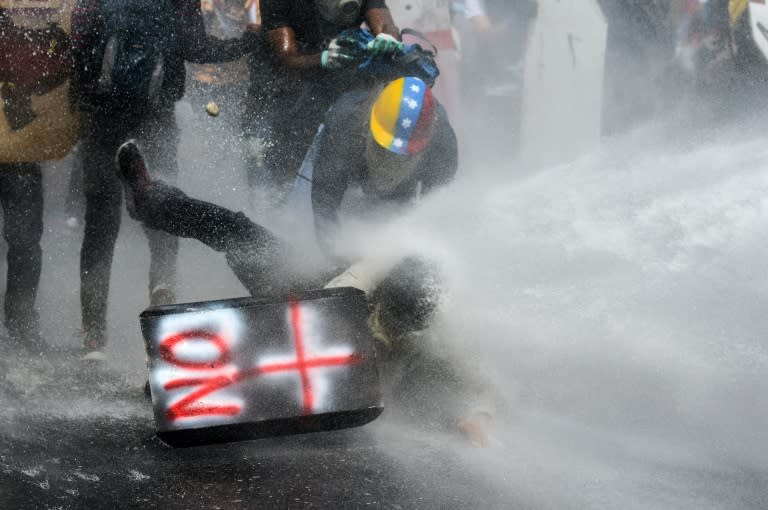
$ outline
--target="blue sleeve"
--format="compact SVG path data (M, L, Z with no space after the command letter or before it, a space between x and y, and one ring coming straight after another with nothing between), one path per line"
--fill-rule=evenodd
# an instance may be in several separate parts
M318 140L318 152L313 171L312 188L312 202L316 234L321 247L329 249L329 243L338 224L338 210L347 189L354 179L356 174L364 164L364 148L367 125L360 113L367 111L366 105L367 91L352 91L341 96L334 104L326 115L324 122L325 127Z

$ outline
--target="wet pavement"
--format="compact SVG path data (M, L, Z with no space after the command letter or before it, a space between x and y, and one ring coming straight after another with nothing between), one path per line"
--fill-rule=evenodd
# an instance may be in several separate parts
M373 508L503 508L512 503L511 496L493 483L471 473L448 446L457 437L445 436L447 443L428 435L402 433L396 420L387 416L365 427L350 430L181 449L170 448L155 437L151 405L144 397L133 373L127 376L114 370L85 369L73 355L49 355L44 358L18 360L12 357L0 394L0 508L297 508L302 507Z

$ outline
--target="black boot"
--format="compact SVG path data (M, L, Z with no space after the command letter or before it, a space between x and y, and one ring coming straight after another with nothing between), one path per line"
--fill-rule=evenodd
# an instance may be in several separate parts
M38 315L36 311L29 311L22 316L18 315L14 315L6 318L5 325L10 337L11 342L14 346L35 356L43 354L49 350L49 346L42 339L40 335Z
M152 182L144 159L137 145L132 139L119 146L115 158L116 169L119 177L123 185L126 199L126 206L130 216L135 219L140 219L136 207L136 201L137 195L141 195Z

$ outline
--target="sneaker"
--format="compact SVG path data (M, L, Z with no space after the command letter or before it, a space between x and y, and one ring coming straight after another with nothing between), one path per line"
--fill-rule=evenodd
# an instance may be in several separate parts
M81 361L91 362L89 361L96 362L101 362L106 360L106 354L101 350L91 350L84 353L81 357Z
M38 316L35 311L24 316L24 318L15 318L10 320L6 320L6 328L10 337L10 341L12 346L31 355L41 355L48 351L49 347L40 335L39 328Z
M126 206L131 217L137 218L135 195L142 192L151 182L147 167L137 145L134 140L129 140L120 146L117 151L115 158L116 169L119 177L123 185L126 199Z
M38 335L34 335L36 336L26 338L23 345L24 349L30 354L36 356L42 356L46 353L50 351L50 346Z
M22 352L32 356L41 356L50 351L50 346L38 335L19 337L12 335L10 341L11 346L18 352Z
M98 362L106 360L106 356L104 352L104 342L93 338L89 339L86 337L83 348L81 358L82 361L94 361Z
M176 302L176 298L174 292L169 286L161 284L156 286L150 293L150 306L160 306L172 304Z

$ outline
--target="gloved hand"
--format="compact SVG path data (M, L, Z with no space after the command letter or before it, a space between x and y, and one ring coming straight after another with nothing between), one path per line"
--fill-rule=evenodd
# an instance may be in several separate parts
M339 69L353 64L361 60L363 57L362 51L355 40L348 37L341 36L332 40L327 49L322 52L321 57L321 66L325 69Z
M367 45L368 54L371 56L378 56L391 55L403 51L404 44L396 39L396 38L388 34L379 33L374 40L370 41Z

